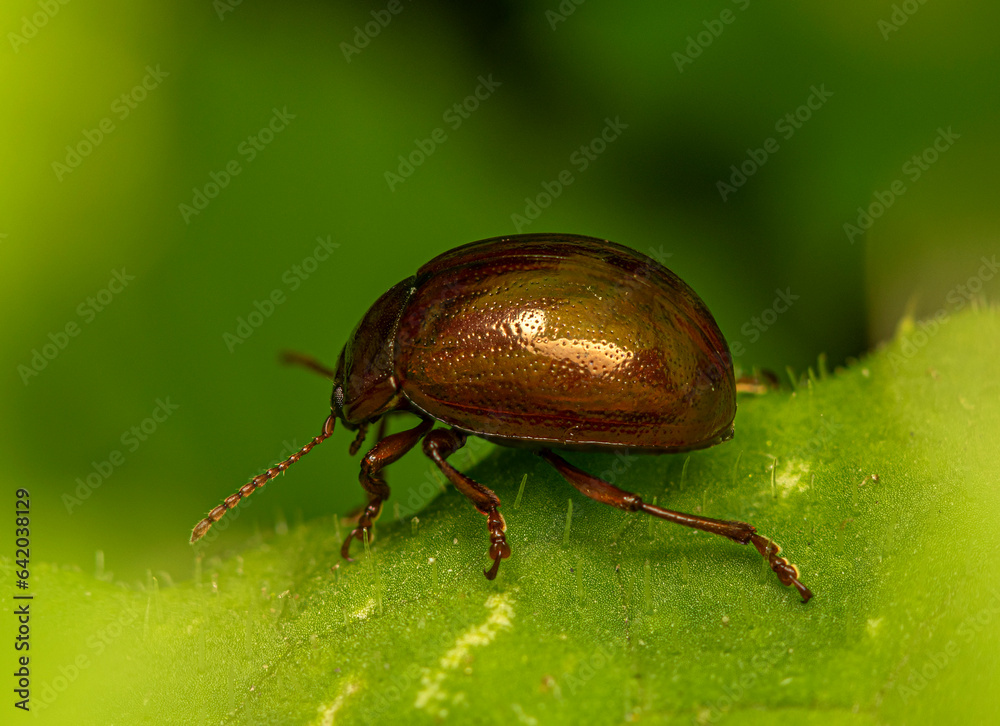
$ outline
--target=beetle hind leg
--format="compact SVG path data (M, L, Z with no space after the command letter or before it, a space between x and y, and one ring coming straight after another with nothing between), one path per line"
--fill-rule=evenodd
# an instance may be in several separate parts
M582 493L592 499L628 511L642 511L662 519L725 537L741 544L752 544L767 561L782 583L796 588L805 603L812 597L811 591L800 582L798 569L784 558L778 556L782 548L771 540L756 533L756 527L744 522L721 520L681 513L643 502L639 496L620 489L573 466L550 450L542 449L538 454L551 464L575 487Z
M434 462L453 485L472 502L478 511L486 517L491 544L488 556L494 561L491 569L483 571L486 578L492 580L496 577L501 560L509 557L512 552L505 538L506 524L499 511L500 501L493 491L466 476L447 463L446 459L465 444L466 436L462 433L454 430L436 429L428 434L424 439L423 446L424 453Z
M382 469L399 459L417 444L420 440L433 426L434 422L430 420L424 420L414 428L381 438L362 459L359 480L369 497L369 502L360 515L357 526L344 540L341 550L342 557L350 562L350 546L353 540L371 540L373 524L380 514L383 502L390 496L390 490L381 473Z

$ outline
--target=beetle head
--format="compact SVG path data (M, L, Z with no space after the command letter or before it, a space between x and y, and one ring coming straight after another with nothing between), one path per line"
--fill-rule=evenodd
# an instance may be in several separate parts
M350 422L346 417L344 410L345 399L344 364L345 351L343 348L339 357L336 369L334 388L331 397L331 409L335 417L341 420L344 426L350 430L355 430L359 424Z
M331 400L332 412L352 431L397 407L401 399L394 373L394 355L398 322L413 290L413 277L399 283L379 298L358 323L344 347L338 360Z

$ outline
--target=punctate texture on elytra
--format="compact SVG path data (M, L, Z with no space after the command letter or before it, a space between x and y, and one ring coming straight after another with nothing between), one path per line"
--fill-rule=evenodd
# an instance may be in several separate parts
M664 452L706 447L730 437L736 407L733 371L728 347L710 312L690 287L662 265L626 247L588 237L542 234L485 240L460 247L432 260L380 299L358 327L347 347L345 403L351 417L369 415L397 392L420 411L457 428L506 444L584 448L623 447Z

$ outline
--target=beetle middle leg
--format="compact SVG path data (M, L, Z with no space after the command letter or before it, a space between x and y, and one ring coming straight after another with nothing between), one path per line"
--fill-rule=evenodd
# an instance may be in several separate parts
M369 497L369 501L359 518L357 526L344 541L341 551L343 559L352 560L349 556L350 546L353 539L363 540L367 536L370 542L373 523L381 512L383 502L390 496L389 486L385 483L381 470L400 458L416 445L420 440L434 425L434 420L424 420L414 428L381 438L362 459L359 480Z
M487 523L491 544L488 556L495 561L489 570L483 570L487 579L492 580L496 577L501 559L507 559L512 551L505 538L506 524L498 509L501 502L494 492L463 474L447 463L446 459L465 444L466 435L458 431L446 429L436 429L426 436L423 443L424 452L439 468L454 486L471 501L480 513L487 517Z
M551 464L575 487L582 493L592 499L628 511L642 511L665 520L729 538L740 544L753 544L758 551L769 563L771 568L785 586L795 586L806 603L812 596L811 591L800 582L798 568L779 555L781 548L771 540L756 533L756 528L748 523L715 519L681 513L645 503L639 496L620 489L579 469L548 449L541 449L538 454Z

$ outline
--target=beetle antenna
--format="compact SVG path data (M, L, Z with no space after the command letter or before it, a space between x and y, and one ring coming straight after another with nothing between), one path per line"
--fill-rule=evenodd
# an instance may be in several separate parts
M336 377L336 372L325 366L313 357L300 353L292 351L283 351L279 358L281 362L287 365L300 365L333 381Z
M336 419L332 413L325 421L321 434L315 437L287 459L273 466L261 474L255 477L236 492L225 499L224 502L209 512L207 516L194 527L189 541L193 543L202 538L213 524L221 519L226 512L236 506L242 499L247 497L257 489L286 470L290 465L298 460L315 446L331 436L334 431Z

